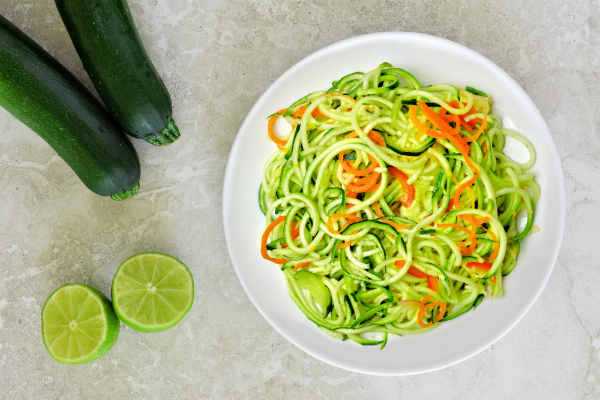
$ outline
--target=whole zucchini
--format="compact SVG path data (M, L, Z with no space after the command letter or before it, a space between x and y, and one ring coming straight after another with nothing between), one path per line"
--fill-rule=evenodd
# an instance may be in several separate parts
M58 10L86 71L107 108L124 130L130 135L156 145L170 144L179 137L179 132L172 118L172 105L170 96L165 86L144 49L125 0L55 0Z
M74 171L86 186L95 193L118 200L133 196L139 187L140 165L137 153L131 143L115 121L92 94L67 70L55 59L15 26L0 15L0 105L42 137Z

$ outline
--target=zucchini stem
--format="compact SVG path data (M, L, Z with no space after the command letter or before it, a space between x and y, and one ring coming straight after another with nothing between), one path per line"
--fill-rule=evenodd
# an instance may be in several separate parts
M163 130L152 137L146 139L146 142L158 146L164 146L172 143L179 138L180 134L179 130L175 124L173 119L171 119Z
M118 201L124 200L136 194L139 189L139 183L137 183L134 187L130 189L110 196L113 200Z

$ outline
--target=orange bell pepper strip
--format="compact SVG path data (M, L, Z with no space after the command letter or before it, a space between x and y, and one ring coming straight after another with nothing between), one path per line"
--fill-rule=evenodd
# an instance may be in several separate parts
M266 248L268 240L270 234L276 226L285 221L286 217L282 215L272 222L266 229L262 236L261 241L261 254L263 258L269 261L273 262L277 264L283 264L287 262L287 259L275 259L271 257L268 253Z
M467 262L466 267L466 268L474 270L477 270L481 272L489 272L492 266L492 264L488 262L478 262L470 261L472 262Z
M434 291L439 292L439 282L437 277L427 274L423 272L417 268L412 266L408 269L407 273L415 277L420 279L427 278L428 287ZM396 260L394 266L398 269L402 269L405 265L406 262L403 260Z
M428 275L415 267L411 266L407 272L409 274L419 279L428 277L430 275Z
M427 275L427 280L428 286L432 291L439 292L439 282L437 277L431 275Z
M414 277L419 278L419 279L426 278L428 275L415 267L412 266L408 269L407 273ZM399 270L403 268L405 266L406 262L405 260L397 260L394 262L394 266Z

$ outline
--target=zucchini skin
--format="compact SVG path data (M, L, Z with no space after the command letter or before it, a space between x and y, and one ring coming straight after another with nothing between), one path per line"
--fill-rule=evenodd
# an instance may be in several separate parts
M0 105L44 139L73 170L87 187L93 192L103 196L114 195L122 197L129 192L137 190L140 174L140 165L138 156L133 146L116 122L89 91L64 67L48 53L10 22L0 15Z
M92 82L110 113L128 134L156 145L170 144L180 136L172 118L172 104L170 95L145 50L133 21L126 0L55 0L58 10L75 47Z

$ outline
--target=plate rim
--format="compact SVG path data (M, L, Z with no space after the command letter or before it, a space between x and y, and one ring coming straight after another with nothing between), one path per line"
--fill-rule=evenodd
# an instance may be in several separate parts
M293 65L271 83L254 104L246 116L237 133L229 154L226 169L224 176L222 206L223 216L223 224L229 256L237 276L246 294L259 312L275 330L290 342L308 354L322 361L339 368L368 375L389 376L400 376L418 374L439 370L459 363L474 356L491 346L516 326L536 302L546 285L555 267L562 244L566 219L566 199L564 173L556 144L545 120L536 105L520 85L505 71L489 59L478 52L466 46L444 38L427 34L412 32L377 32L352 37L328 45L308 55ZM530 105L543 125L542 134L550 138L548 146L552 152L551 158L558 161L557 167L560 172L560 179L556 179L556 183L561 194L557 206L560 212L558 223L559 231L556 245L552 250L550 258L552 262L542 279L542 283L531 298L516 314L506 326L487 338L484 342L477 347L452 361L409 372L397 372L375 371L352 367L315 353L308 349L300 342L287 335L278 328L278 323L273 319L256 299L242 277L234 260L231 234L228 229L229 215L228 207L230 200L231 185L226 184L233 178L233 155L241 145L241 134L249 124L252 116L274 89L280 81L284 80L313 59L340 47L346 46L350 43L391 38L436 42L468 52L491 69L507 78L513 89L518 91L523 99Z

